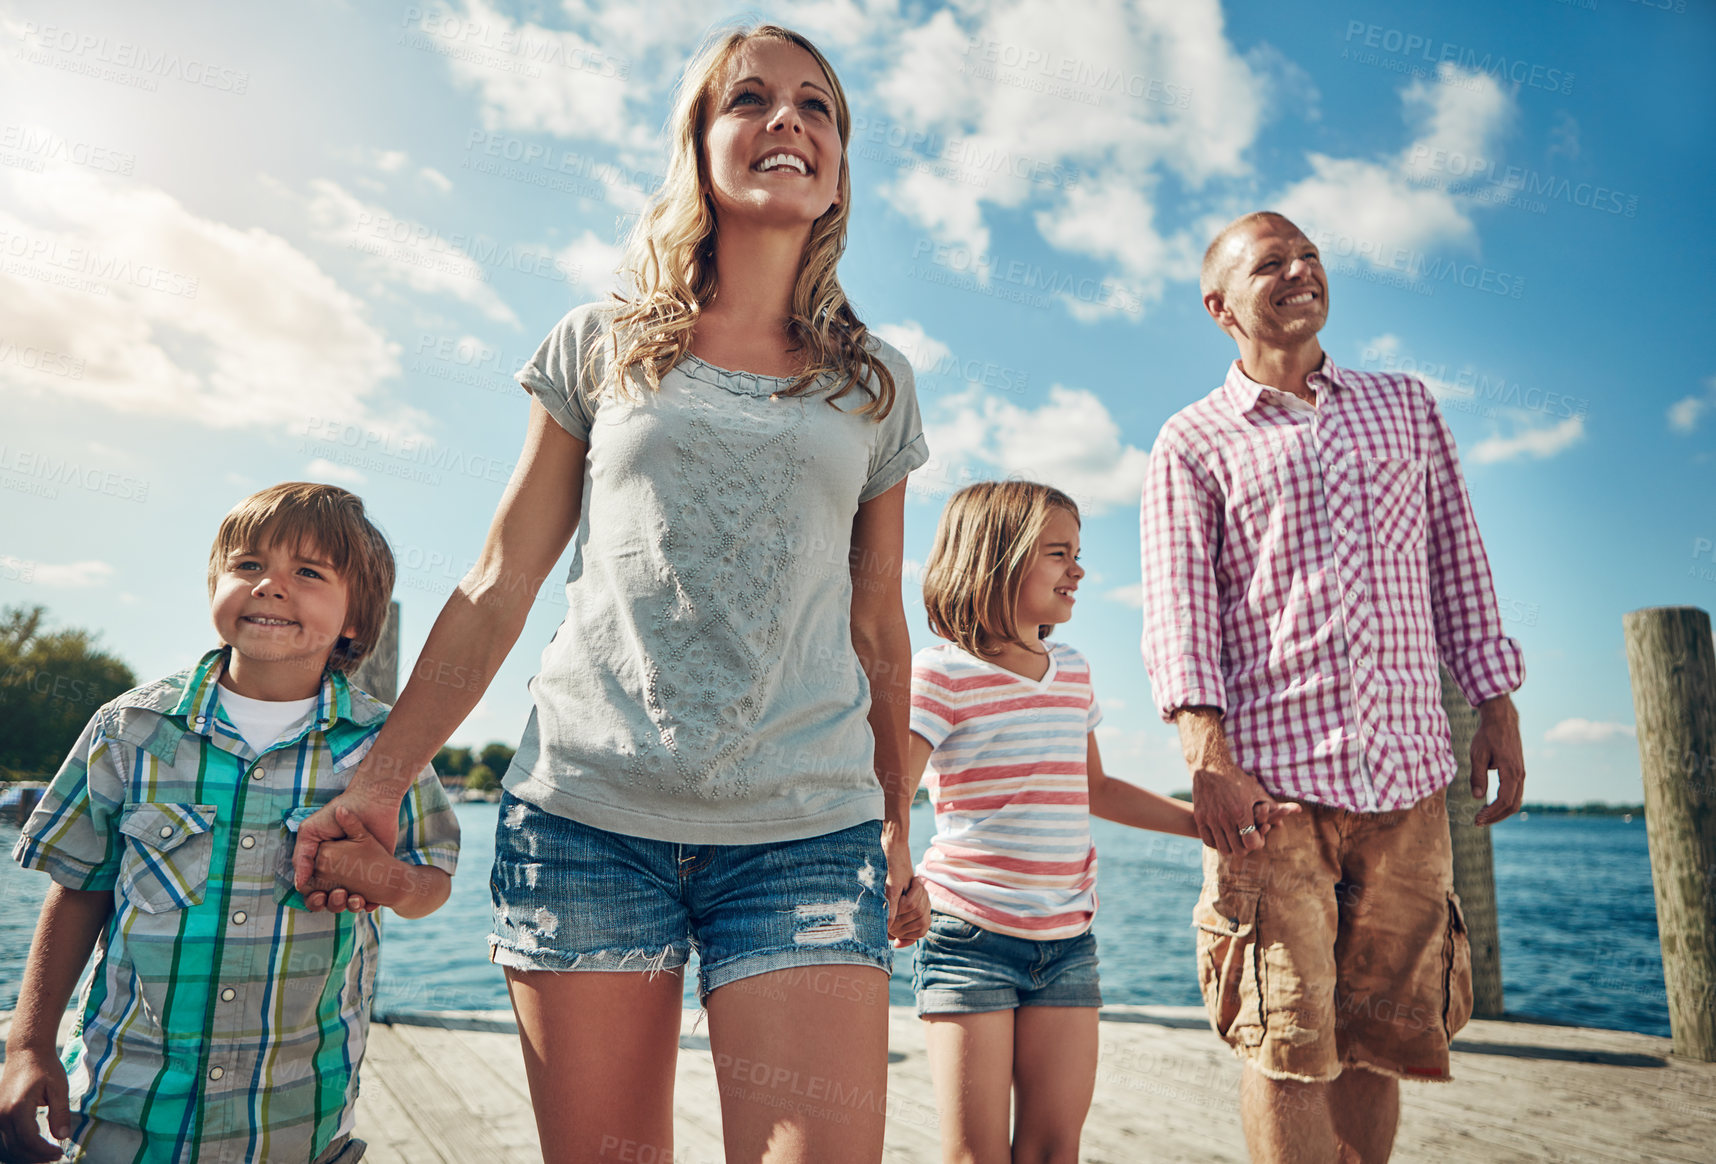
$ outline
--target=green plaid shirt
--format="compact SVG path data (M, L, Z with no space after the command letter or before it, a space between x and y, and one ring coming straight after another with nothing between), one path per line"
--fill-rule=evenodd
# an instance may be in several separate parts
M65 1051L74 1117L68 1155L72 1160L141 1162L312 1161L350 1130L377 969L379 935L375 915L309 913L292 886L290 860L297 825L342 790L382 725L388 708L329 672L310 718L259 757L220 712L217 687L227 653L214 650L194 668L123 695L98 710L24 828L13 857L72 889L113 891L115 910L101 938L81 1006L79 1032ZM398 858L453 871L458 847L458 823L433 771L426 768L401 804Z

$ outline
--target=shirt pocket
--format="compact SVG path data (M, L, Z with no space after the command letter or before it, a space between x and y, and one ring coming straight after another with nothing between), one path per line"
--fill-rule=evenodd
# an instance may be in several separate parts
M302 895L295 887L293 867L293 857L299 830L305 820L320 810L320 805L299 806L289 811L282 820L283 837L280 846L280 856L277 863L275 881L275 902L283 907L304 910L306 905Z
M149 803L128 806L121 818L118 831L127 839L117 882L121 896L144 913L159 914L196 906L203 901L210 870L217 805Z
M1370 526L1375 549L1392 554L1416 554L1422 552L1426 544L1427 506L1427 465L1422 459L1410 458L1389 459L1365 458L1365 471L1370 510Z

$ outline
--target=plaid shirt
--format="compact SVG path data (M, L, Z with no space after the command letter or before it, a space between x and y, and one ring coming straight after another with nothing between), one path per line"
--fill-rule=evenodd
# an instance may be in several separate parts
M1342 370L1327 359L1308 382L1319 400L1316 407L1250 380L1235 362L1222 386L1167 421L1150 458L1142 502L1144 657L1163 718L1188 705L1222 708L1233 758L1271 793L1366 813L1404 808L1448 784L1455 772L1448 721L1440 703L1439 655L1473 704L1516 689L1524 675L1521 648L1503 634L1488 565L1450 435L1432 395L1416 378Z
M351 1127L380 946L374 915L308 913L292 886L290 860L297 825L341 790L381 727L387 708L330 671L309 720L259 757L219 711L217 685L227 655L215 650L194 668L120 696L97 711L21 833L13 857L72 889L113 891L114 906L81 1001L79 1031L66 1050L73 1116L71 1160L143 1162L312 1161ZM402 804L398 858L453 871L458 847L458 823L433 771L425 769Z

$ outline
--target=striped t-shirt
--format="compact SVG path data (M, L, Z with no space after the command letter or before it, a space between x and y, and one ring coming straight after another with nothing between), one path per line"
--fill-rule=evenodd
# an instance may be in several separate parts
M1086 739L1101 719L1084 656L1064 644L1049 643L1049 667L1037 682L978 658L950 643L918 651L913 662L911 729L933 746L925 779L936 817L936 835L919 868L935 908L992 931L1040 940L1063 939L1087 932L1096 909L1096 855L1090 838Z

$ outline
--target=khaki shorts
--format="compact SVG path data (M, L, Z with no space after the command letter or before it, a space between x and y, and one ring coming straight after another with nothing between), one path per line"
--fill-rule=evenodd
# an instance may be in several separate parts
M1205 884L1194 914L1200 984L1212 1025L1241 1058L1269 1078L1316 1082L1331 1080L1350 1065L1401 1078L1449 1080L1449 1041L1470 1017L1472 997L1469 943L1452 882L1451 845L1443 792L1436 792L1408 810L1366 814L1311 804L1272 828L1263 849L1233 857L1205 848Z

